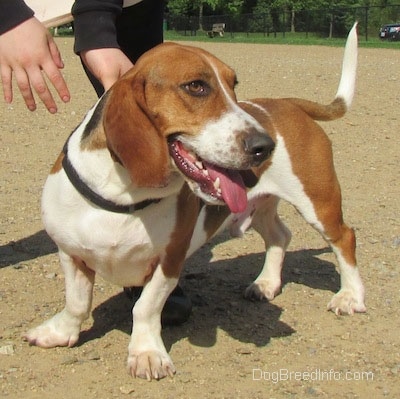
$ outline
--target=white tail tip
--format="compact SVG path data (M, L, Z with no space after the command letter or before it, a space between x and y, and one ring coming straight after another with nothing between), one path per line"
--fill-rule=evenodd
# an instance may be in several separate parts
M353 26L348 35L345 47L342 68L342 72L340 81L337 93L335 98L342 98L349 109L353 100L355 89L357 67L358 49L358 40L357 29L358 21Z

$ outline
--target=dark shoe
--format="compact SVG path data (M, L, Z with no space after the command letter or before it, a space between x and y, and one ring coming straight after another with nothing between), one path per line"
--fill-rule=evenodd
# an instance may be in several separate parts
M191 313L192 309L192 303L190 299L184 293L181 287L178 285L170 295L167 300L164 306L161 316L161 322L163 326L180 325L187 321ZM124 287L124 291L129 298L135 302L137 301L140 296L142 291L142 287Z

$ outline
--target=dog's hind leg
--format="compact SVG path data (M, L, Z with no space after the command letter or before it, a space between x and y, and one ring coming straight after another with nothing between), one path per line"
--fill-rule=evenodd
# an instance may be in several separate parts
M355 312L365 312L366 308L364 302L364 287L362 282L357 264L353 261L355 250L355 236L353 230L344 224L337 227L337 230L340 230L340 237L334 240L327 238L337 258L339 266L341 283L341 287L338 293L334 295L328 306L328 310L334 311L337 315L343 313L352 314Z
M70 256L60 251L60 259L63 270L65 274L66 298L66 304L63 310L39 326L28 331L23 337L32 345L36 345L45 348L49 348L59 346L72 346L78 341L81 325L84 320L88 318L91 309L93 286L94 285L95 273L87 267L82 260Z
M265 201L259 205L252 221L252 226L262 237L265 243L266 253L264 265L262 271L256 279L245 291L245 297L251 299L265 299L271 300L280 292L281 286L281 274L283 262L286 250L291 240L291 233L281 220L277 212L279 198L271 195L267 197Z
M354 231L345 224L342 217L340 202L330 203L329 211L320 216L320 220L324 228L320 233L330 245L337 258L339 268L341 285L339 292L334 295L328 306L328 310L334 311L337 315L345 313L352 314L355 312L365 312L366 308L364 302L364 288L357 264L356 259L356 240Z
M356 248L356 238L353 230L344 223L341 206L341 194L339 184L334 175L331 181L330 190L321 190L319 186L315 184L304 188L311 202L307 205L307 209L303 209L301 205L297 204L297 209L303 216L324 238L328 242L336 256L339 268L341 283L341 287L338 293L334 295L332 299L328 305L328 309L333 311L337 314L352 314L355 312L365 312L366 308L364 302L364 288L357 265L355 252Z

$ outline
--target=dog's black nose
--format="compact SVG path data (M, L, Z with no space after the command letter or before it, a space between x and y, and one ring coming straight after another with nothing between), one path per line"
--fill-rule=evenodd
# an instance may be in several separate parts
M268 134L255 133L247 136L244 140L244 146L245 152L251 156L252 160L252 166L257 166L269 157L273 151L275 147L275 143Z

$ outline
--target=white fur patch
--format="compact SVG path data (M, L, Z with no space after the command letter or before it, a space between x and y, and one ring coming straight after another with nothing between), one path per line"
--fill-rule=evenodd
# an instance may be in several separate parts
M298 177L294 174L290 157L287 151L283 136L277 133L276 142L276 146L274 151L271 165L261 176L257 185L250 191L249 196L251 198L265 194L273 194L289 202L294 205L307 221L319 231L323 233L323 226L318 219L313 204L304 191L304 187Z
M344 52L344 56L342 66L342 71L341 78L338 89L336 94L336 98L342 98L345 102L348 109L351 105L355 90L356 75L357 69L358 47L357 28L357 23L355 23L348 36Z

